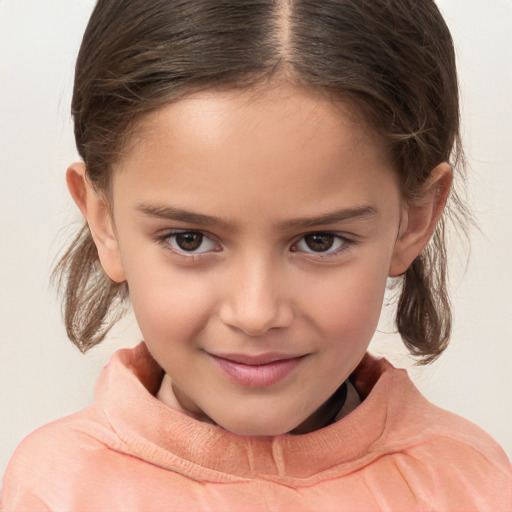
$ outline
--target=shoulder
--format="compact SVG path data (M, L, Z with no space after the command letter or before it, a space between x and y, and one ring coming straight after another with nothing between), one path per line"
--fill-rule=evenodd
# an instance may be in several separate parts
M380 425L381 430L375 446L387 449L428 446L434 453L438 447L443 453L443 458L449 457L453 452L462 453L469 453L495 463L499 467L509 469L510 463L504 451L494 439L481 428L465 418L437 406L424 397L411 380L406 370L396 368L385 359L366 354L362 361L351 378L357 389L364 399L362 407L372 411L370 418Z
M80 411L42 426L27 436L15 450L8 469L24 463L30 461L32 466L36 465L42 458L47 466L49 460L57 459L64 450L68 455L81 451L85 448L99 448L105 444L111 445L116 439L102 411L97 406L91 406Z
M410 440L409 446L404 449L401 461L404 475L409 475L409 481L413 482L420 477L429 483L431 500L439 510L476 510L503 511L512 510L512 468L505 452L493 438L477 426L465 419L433 406L429 410L433 413L426 417L423 430Z
M71 479L84 478L79 469L84 468L84 458L101 459L103 453L107 453L111 447L120 441L111 430L97 407L92 406L81 411L48 424L38 429L25 438L16 449L10 461L4 476L2 494L2 506L4 510L52 510L53 494L60 494L72 483Z
M481 428L467 419L434 404L424 397L412 382L405 370L399 370L392 368L393 379L389 391L388 413L396 431L401 438L405 434L427 440L432 444L447 444L455 449L466 450L477 453L490 460L505 462L507 466L511 466L508 459L499 444L486 432Z
M412 485L416 481L428 482L431 496L433 501L451 509L455 506L461 509L472 507L477 510L512 510L512 467L505 452L497 442L481 428L468 420L431 403L419 392L410 380L405 371L392 368L390 372L392 379L389 387L387 428L381 439L383 452L391 456L395 463L400 465L402 474Z

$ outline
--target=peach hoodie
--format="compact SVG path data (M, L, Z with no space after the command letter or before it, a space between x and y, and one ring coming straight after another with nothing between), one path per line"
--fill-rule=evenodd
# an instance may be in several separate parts
M4 512L49 510L56 511L297 511L308 510L331 511L503 511L512 509L511 466L502 449L483 431L471 423L428 402L411 383L405 371L395 369L388 362L367 356L350 379L365 399L351 414L330 426L306 435L267 437L242 437L218 427L199 422L165 406L154 397L162 379L162 371L142 343L136 349L118 351L100 377L95 404L82 411L43 427L25 439L16 451L5 475L2 499Z

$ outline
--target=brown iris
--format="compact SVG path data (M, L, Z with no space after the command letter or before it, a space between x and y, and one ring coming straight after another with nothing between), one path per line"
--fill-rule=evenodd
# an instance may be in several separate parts
M309 249L316 252L324 252L332 248L334 241L334 235L326 233L317 233L315 234L311 234L304 236L304 240Z
M192 232L182 232L174 235L175 241L179 248L185 251L196 251L201 245L203 241L204 236L200 233Z

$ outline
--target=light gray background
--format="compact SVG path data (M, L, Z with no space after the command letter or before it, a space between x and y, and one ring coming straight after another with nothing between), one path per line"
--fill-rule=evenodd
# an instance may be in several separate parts
M64 175L67 165L76 159L69 113L74 61L93 0L0 0L0 322L2 326L0 349L1 428L0 475L21 438L40 425L84 407L92 401L94 384L101 369L117 346L137 344L140 337L132 319L123 322L104 345L83 356L67 340L61 321L59 303L48 282L53 261L81 220L65 189ZM454 259L452 284L456 321L452 343L445 355L431 367L410 369L414 380L429 400L464 416L486 429L512 457L512 324L512 99L512 0L441 0L439 4L451 29L457 46L462 90L465 144L471 167L470 196L482 233L473 232L472 252L465 276L466 249L462 246ZM411 367L395 335L377 334L372 350L388 355L397 365ZM385 317L381 329L387 330Z

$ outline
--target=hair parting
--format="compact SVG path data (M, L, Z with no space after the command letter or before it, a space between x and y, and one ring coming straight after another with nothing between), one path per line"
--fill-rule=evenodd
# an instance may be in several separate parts
M406 201L416 201L432 170L443 161L451 163L459 183L464 180L465 168L459 133L459 102L454 50L451 35L433 0L217 0L98 0L86 29L76 64L72 111L77 149L86 166L87 177L97 189L108 194L113 166L120 160L138 122L149 113L194 92L203 90L242 89L273 80L291 82L309 89L320 90L355 107L369 127L386 141ZM446 278L447 258L446 249L447 221L463 228L471 216L456 190L452 191L449 204L429 244L400 279L396 326L410 352L426 364L437 358L447 346L451 328L450 303ZM89 229L84 226L54 270L64 290L66 327L69 337L83 352L101 341L118 318L128 294L127 285L114 283L103 273Z

